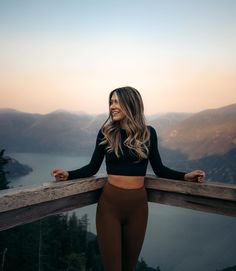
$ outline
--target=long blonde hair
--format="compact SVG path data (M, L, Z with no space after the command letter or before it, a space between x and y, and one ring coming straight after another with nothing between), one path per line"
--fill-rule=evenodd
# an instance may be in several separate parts
M127 138L124 142L124 145L128 147L138 158L140 160L148 157L148 152L150 133L149 129L147 127L145 118L144 113L144 108L142 98L139 92L134 88L128 86L115 89L109 93L109 105L110 107L111 98L114 93L118 96L119 104L121 109L125 115L125 117L122 121L122 126L125 130L127 134ZM123 153L121 145L121 135L120 128L121 130L120 121L112 121L112 115L109 109L109 116L102 126L101 130L104 136L104 140L99 144L107 144L106 148L108 152L115 152L115 154L119 159L119 149Z

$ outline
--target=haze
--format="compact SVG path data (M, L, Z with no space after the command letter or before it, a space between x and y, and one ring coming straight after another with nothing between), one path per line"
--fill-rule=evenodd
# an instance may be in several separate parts
M109 92L117 87L129 85L139 89L144 101L146 114L154 114L160 112L194 112L210 108L220 107L236 102L236 56L235 52L236 44L236 1L231 0L199 1L156 1L152 0L142 1L98 1L94 0L88 1L60 1L56 0L44 1L0 1L0 32L1 36L0 51L0 87L1 93L0 108L12 108L27 112L47 113L59 109L97 114L107 112Z

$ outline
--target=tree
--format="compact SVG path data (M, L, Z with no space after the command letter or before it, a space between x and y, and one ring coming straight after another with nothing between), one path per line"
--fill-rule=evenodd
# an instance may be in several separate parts
M4 169L4 168L8 163L10 160L10 158L6 157L4 157L4 153L5 151L4 149L0 151L0 190L9 188L8 186L9 182L7 181L6 174L7 173Z
M97 238L96 236L95 238L91 239L88 243L86 253L86 259L87 257L86 266L86 270L89 271L103 271L103 266L100 254L99 249Z
M148 267L146 263L143 259L142 257L140 262L138 262L136 269L136 271L147 271L148 269Z
M67 262L68 266L67 265L66 271L85 271L86 269L86 257L85 253L71 253L70 255L66 257Z

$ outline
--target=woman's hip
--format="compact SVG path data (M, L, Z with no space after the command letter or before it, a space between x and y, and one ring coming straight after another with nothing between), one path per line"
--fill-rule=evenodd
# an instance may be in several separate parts
M140 188L130 189L121 188L113 185L108 182L107 181L103 188L99 201L103 201L110 205L114 207L128 208L135 208L135 209L144 205L147 204L147 194L146 190L144 186Z

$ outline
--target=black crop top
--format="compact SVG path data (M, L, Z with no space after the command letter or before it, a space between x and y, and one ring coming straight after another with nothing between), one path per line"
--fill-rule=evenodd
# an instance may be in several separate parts
M150 130L150 141L149 154L148 159L143 159L137 162L137 157L131 153L127 147L123 143L127 136L126 131L121 128L121 134L122 146L123 154L121 154L120 158L117 158L114 152L110 153L106 151L106 145L99 145L103 138L103 135L100 128L97 136L95 149L89 164L79 169L71 171L68 171L69 175L67 180L89 177L96 174L100 167L105 155L106 161L106 166L107 174L115 175L134 176L145 176L149 159L153 170L156 175L160 177L173 179L180 180L184 180L185 172L180 172L169 168L163 165L161 159L158 149L158 142L157 135L155 130L152 126L148 126Z

